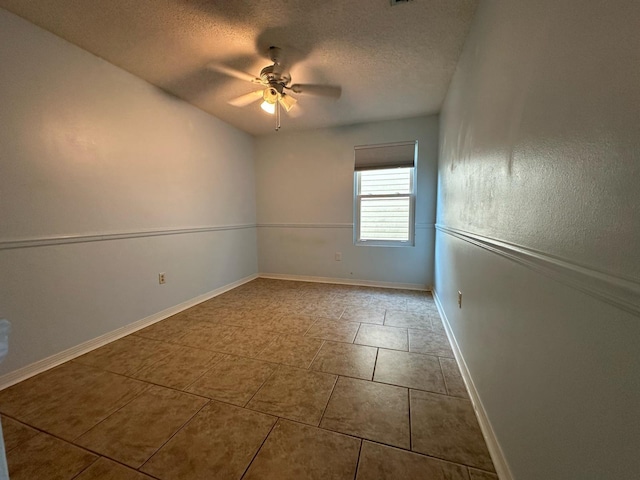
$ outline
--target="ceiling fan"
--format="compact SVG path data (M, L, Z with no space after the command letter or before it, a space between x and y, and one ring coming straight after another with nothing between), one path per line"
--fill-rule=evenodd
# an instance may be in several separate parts
M210 67L215 70L226 75L260 85L260 89L243 95L229 101L228 103L237 107L243 107L262 99L261 108L268 113L276 115L276 131L280 130L280 107L284 108L287 113L296 105L297 100L287 92L298 94L319 96L337 99L341 96L341 86L310 84L291 84L291 78L281 49L272 45L269 49L269 58L274 63L262 69L258 77L245 72L234 69L223 64L211 63Z

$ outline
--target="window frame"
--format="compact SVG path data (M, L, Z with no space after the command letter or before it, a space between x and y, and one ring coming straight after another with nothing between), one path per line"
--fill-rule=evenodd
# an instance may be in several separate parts
M410 193L397 194L372 194L364 195L360 194L361 180L361 172L366 171L373 171L377 169L365 169L354 171L354 245L359 246L411 247L415 247L415 215L416 193L416 166L397 168L410 168ZM409 198L409 225L408 240L385 240L381 239L365 240L361 239L361 208L362 198ZM387 170L392 170L392 167Z

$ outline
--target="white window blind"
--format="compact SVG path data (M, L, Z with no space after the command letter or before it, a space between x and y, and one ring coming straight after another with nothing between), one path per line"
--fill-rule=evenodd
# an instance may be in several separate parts
M414 225L415 191L414 178L417 141L355 147L355 206L354 239L356 244L365 245L409 246L414 245Z

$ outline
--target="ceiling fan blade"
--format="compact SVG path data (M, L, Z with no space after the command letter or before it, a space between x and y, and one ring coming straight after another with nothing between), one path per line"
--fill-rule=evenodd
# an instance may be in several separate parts
M338 99L341 95L341 87L339 86L324 85L308 84L293 84L290 88L294 93L301 94L307 94L311 95L328 97Z
M263 90L256 90L258 91L251 92L228 101L229 104L238 107L243 107L248 105L258 100L263 98Z
M212 62L207 65L211 69L217 71L221 73L235 78L253 83L262 83L260 78L254 76L250 74L233 68L226 65Z

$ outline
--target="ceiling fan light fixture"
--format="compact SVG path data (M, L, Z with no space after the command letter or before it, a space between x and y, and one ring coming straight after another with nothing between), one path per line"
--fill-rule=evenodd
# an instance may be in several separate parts
M284 107L287 112L289 112L297 102L298 101L294 98L290 96L283 93L278 98L280 104Z
M262 102L261 107L265 112L271 115L275 114L275 110L276 108L275 103L271 103L266 100Z
M272 115L275 113L276 105L279 95L277 90L273 87L269 87L264 90L263 95L264 100L260 107L266 112Z

